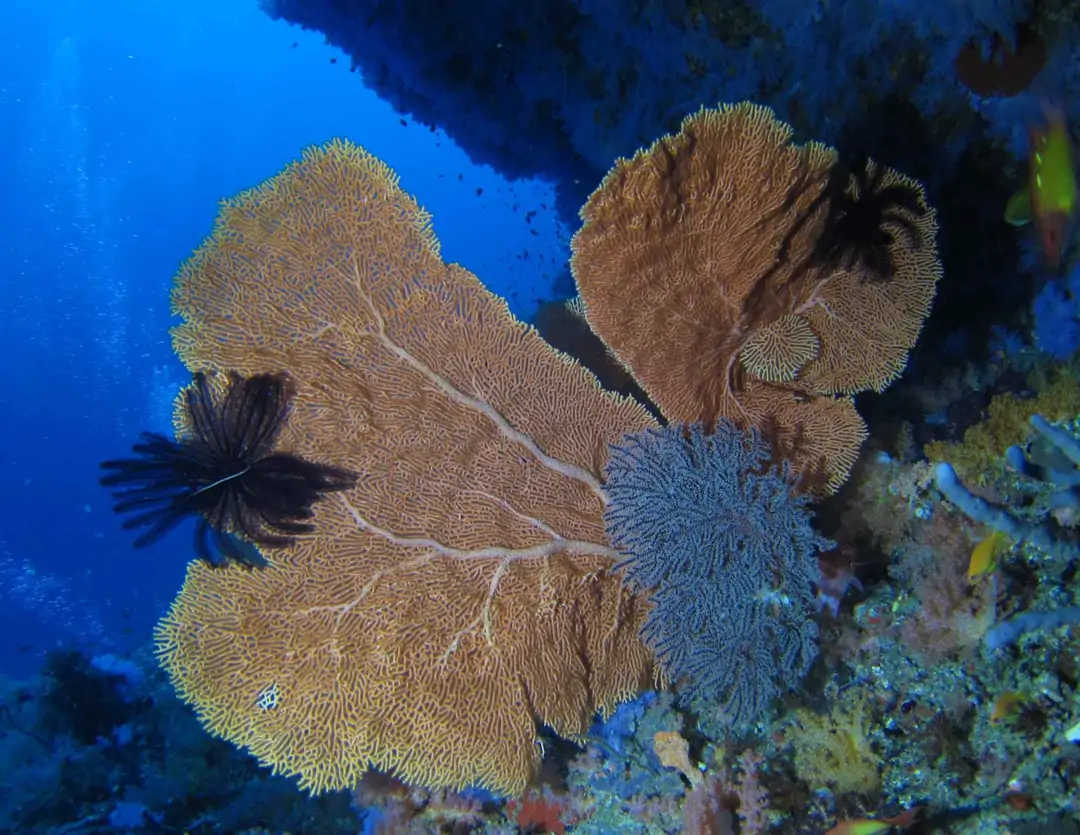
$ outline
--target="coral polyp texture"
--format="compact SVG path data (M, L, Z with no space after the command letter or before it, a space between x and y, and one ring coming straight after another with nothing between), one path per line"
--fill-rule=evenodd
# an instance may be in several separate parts
M290 374L296 389L279 448L310 460L331 461L357 475L357 485L315 505L314 530L287 548L263 548L271 565L259 571L190 565L183 588L157 630L158 652L179 694L193 705L205 726L316 793L351 786L370 766L431 787L483 786L518 793L539 764L538 720L568 738L585 734L595 714L638 692L654 676L651 654L638 637L645 611L611 571L615 554L604 534L601 476L607 445L655 423L638 404L603 391L584 367L552 349L465 269L442 262L430 220L383 163L355 145L339 141L313 149L268 182L224 202L213 233L181 268L173 294L176 351L192 370Z
M937 256L935 212L927 207L920 184L888 168L865 181L850 176L835 195L837 153L821 143L793 144L791 128L765 106L743 103L702 110L684 119L680 130L616 163L581 211L583 225L573 239L572 269L590 324L669 420L713 426L724 418L744 429L762 430L779 458L791 460L806 487L831 493L845 480L867 431L849 395L866 389L881 390L900 374L929 311L941 270ZM897 206L870 218L892 269L889 277L874 276L860 258L821 259L815 250L827 231L835 238L853 209L867 210L858 183L872 182L877 194L896 185L910 194L920 212Z
M736 726L761 719L776 694L798 686L818 652L813 585L820 578L817 555L835 544L818 535L810 525L809 497L795 493L787 468L769 468L770 449L756 433L746 433L723 421L707 436L700 426L671 426L633 434L613 449L604 471L612 503L605 515L612 540L626 556L618 567L625 568L629 585L654 603L643 630L671 681L684 683L689 691L718 706L723 719Z

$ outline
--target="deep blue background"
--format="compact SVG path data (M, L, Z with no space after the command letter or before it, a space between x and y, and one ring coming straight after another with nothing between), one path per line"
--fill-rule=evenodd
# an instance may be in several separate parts
M141 429L168 430L173 395L186 375L170 349L168 291L176 267L209 232L218 201L274 174L307 145L343 135L363 145L398 171L403 185L432 213L446 260L463 263L527 319L566 265L566 235L555 220L551 190L541 183L507 183L489 169L476 166L443 135L414 124L377 99L318 36L269 19L249 0L152 3L144 0L3 0L0 14L0 370L0 671L21 674L37 666L48 647L74 643L122 649L143 641L179 586L191 551L187 529L154 548L135 552L97 481L99 460L124 454Z

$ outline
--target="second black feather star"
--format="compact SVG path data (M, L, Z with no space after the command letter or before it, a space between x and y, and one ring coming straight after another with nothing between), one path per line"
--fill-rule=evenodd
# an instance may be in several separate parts
M820 199L827 203L827 213L812 255L815 264L831 268L851 270L860 264L865 268L867 278L886 281L894 277L895 265L891 249L895 239L894 228L907 234L916 248L921 241L914 220L923 216L926 211L916 190L909 184L898 182L883 187L886 167L867 159L854 168L838 163L834 165Z

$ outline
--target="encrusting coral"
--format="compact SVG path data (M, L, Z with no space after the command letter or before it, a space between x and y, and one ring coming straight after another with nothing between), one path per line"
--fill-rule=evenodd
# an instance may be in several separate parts
M882 390L900 374L929 309L941 271L936 250L936 221L919 184L889 168L848 184L849 205L859 208L858 182L873 183L876 195L896 185L910 193L921 214L898 207L882 215L872 231L888 248L881 253L894 269L881 281L857 260L832 265L815 262L815 248L836 208L823 191L835 182L836 152L821 143L792 144L792 130L764 106L743 103L702 110L686 118L677 134L665 136L628 159L620 159L582 209L583 226L573 238L572 268L590 324L669 420L713 426L725 417L744 429L757 428L769 437L779 458L791 459L805 486L831 493L845 480L867 431L849 395L866 389Z
M286 548L264 549L271 565L258 571L190 564L183 588L157 629L158 652L179 694L194 706L205 726L316 793L352 785L370 766L432 788L478 784L518 794L539 763L536 720L571 738L585 733L597 712L639 692L654 677L652 655L637 637L645 611L610 570L616 555L604 534L601 471L608 443L655 424L639 404L603 391L583 367L550 347L465 269L443 263L428 215L402 190L392 170L357 146L337 141L311 150L273 179L224 203L212 235L181 268L173 293L174 310L185 321L174 330L175 349L191 370L249 375L286 371L295 382L295 402L279 446L312 461L331 461L357 475L357 485L315 505L315 531Z

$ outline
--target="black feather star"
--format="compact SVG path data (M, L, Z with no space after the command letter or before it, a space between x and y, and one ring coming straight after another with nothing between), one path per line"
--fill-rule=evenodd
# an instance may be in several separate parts
M886 166L865 158L861 164L850 168L839 162L832 167L828 180L819 200L827 202L827 212L822 231L811 256L814 263L834 269L843 268L849 271L861 264L865 271L864 278L880 281L893 279L895 265L891 249L896 239L896 232L905 232L914 247L918 247L920 239L914 219L921 218L926 211L915 188L908 183L894 183L884 187ZM854 194L849 184L854 184Z
M273 452L289 413L292 398L285 374L264 374L246 378L231 372L226 393L217 396L204 373L199 372L185 393L185 410L191 434L175 441L156 433L142 433L140 442L133 446L134 458L102 462L102 468L111 472L100 479L103 486L114 487L115 513L132 514L123 524L124 529L148 528L134 541L137 548L153 544L190 516L196 518L196 550L198 557L217 567L233 561L250 567L268 564L255 546L286 547L299 535L312 531L313 504L325 494L353 487L357 475L338 467L310 462L292 454Z

